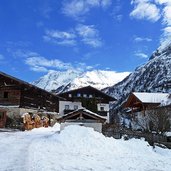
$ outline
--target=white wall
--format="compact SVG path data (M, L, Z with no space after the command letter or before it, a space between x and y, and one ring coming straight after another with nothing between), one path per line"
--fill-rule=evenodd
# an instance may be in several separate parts
M82 109L82 105L81 102L77 102L65 101L59 101L59 115L64 115L65 105L69 105L69 110L74 110L74 106L77 105L79 110L81 107Z
M104 107L104 111L107 112L107 116L106 117L107 123L109 123L109 104L105 103L101 103L97 104L97 111L103 111L99 108Z
M104 107L104 111L109 111L109 104L104 103L101 103L97 104L97 110L100 111L101 111L100 108L103 107Z

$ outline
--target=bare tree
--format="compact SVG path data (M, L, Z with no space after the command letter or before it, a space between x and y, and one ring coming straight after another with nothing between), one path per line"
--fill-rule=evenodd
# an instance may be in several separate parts
M169 131L170 131L171 124L170 121L171 117L171 113L170 109L166 107L161 107L163 108L159 108L147 111L146 114L147 115L149 120L148 123L149 131L156 131L158 133L163 133Z
M167 131L170 131L171 127L171 108L165 107L162 107L153 109L149 110L146 110L144 115L141 113L139 113L135 120L134 119L135 124L141 128L143 130L149 132L155 131L157 133L162 133L162 134Z

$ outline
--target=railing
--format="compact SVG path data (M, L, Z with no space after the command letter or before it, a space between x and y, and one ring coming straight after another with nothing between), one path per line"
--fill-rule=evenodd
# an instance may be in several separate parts
M171 138L170 140L167 136L159 134L158 134L147 132L136 131L130 130L120 130L112 129L104 130L103 128L103 134L108 137L112 137L116 139L120 139L125 135L127 135L128 138L139 138L137 139L144 138L150 145L154 145L154 143L164 144L166 147L171 148Z

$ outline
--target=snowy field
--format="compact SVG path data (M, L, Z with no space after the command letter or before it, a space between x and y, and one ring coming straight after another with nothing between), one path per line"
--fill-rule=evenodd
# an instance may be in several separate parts
M106 138L101 134L92 130L93 129L77 126L69 126L59 133L59 126L57 125L53 128L41 128L30 131L22 132L0 132L0 171L171 171L171 150L166 149L162 149L158 147L154 149L143 140L132 139L128 141L120 140L116 140L112 138Z

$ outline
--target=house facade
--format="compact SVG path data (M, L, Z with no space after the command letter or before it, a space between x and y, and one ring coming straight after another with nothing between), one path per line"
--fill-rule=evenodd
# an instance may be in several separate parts
M7 118L13 119L17 119L21 118L22 114L27 113L36 113L40 111L55 112L59 112L59 97L48 92L35 86L23 81L11 76L4 73L0 72L0 126L3 127L5 126L8 119Z
M107 122L109 122L109 108L110 102L115 101L116 99L90 86L86 86L88 87L85 87L73 90L63 93L62 93L58 95L66 100L60 100L59 103L59 113L60 115L64 115L78 109L85 108L107 119Z
M171 130L171 99L169 93L152 93L138 92L135 92L131 93L126 102L124 105L125 111L127 113L123 113L130 117L132 121L131 123L134 129L139 129L149 131L153 131L159 133Z
M63 130L66 126L71 125L78 125L82 126L89 127L93 128L95 131L102 132L102 125L106 122L106 118L99 115L88 110L84 108L80 109L78 109L64 115L58 118L58 122L62 124L60 126L60 130Z
M159 106L164 101L168 99L169 95L169 93L154 93L138 92L132 92L129 96L127 100L124 105L124 108L127 108L130 113L133 114L138 113L142 113L144 115L147 110L150 110L155 108Z

